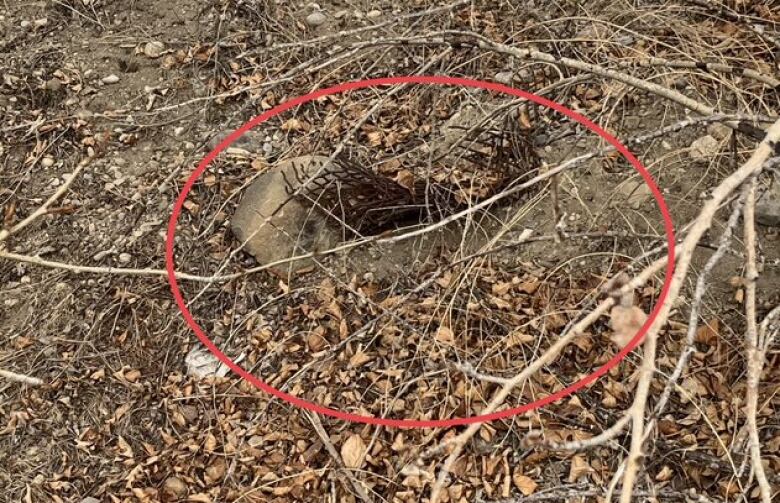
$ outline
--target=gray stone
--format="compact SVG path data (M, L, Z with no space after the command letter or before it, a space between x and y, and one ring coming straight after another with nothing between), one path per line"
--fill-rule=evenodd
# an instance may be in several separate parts
M771 186L759 199L756 203L755 212L756 221L760 224L765 226L780 227L780 175L775 175Z
M302 156L283 161L258 177L247 189L231 221L232 231L241 243L246 242L244 249L254 256L261 265L265 265L306 253L323 251L333 247L343 239L341 230L319 213L295 199L289 200L288 188L293 190L299 187L295 173L296 169L303 177L312 175L324 166L330 171L335 167L326 165L328 158L321 156ZM271 271L279 275L298 271L311 265L311 259L300 259L270 267Z
M513 72L509 71L503 71L505 72L500 72L495 75L494 79L498 82L502 84L509 85L512 83L513 77Z
M707 129L708 134L715 138L719 140L728 140L733 130L724 124L715 122L709 125Z
M158 41L151 41L146 43L143 49L144 54L148 57L153 59L160 57L165 50L165 43Z
M263 139L261 135L253 131L247 131L232 143L231 143L229 148L239 148L251 152L258 153L262 151L263 143ZM213 150L233 132L231 131L223 131L208 139L206 145L209 150Z
M621 198L631 209L638 209L652 197L652 193L649 187L642 179L638 181L631 181L621 185L619 192L622 196Z
M309 26L316 27L321 25L325 23L327 19L326 15L321 12L317 11L310 14L306 17L306 22Z
M720 143L713 137L709 135L706 135L692 142L689 154L692 159L696 161L706 161L717 155L720 149Z

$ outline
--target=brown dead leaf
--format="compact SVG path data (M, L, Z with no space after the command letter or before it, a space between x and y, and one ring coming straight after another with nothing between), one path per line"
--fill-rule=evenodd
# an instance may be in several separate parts
M414 189L415 179L414 174L410 171L405 169L401 169L395 176L394 181L407 190L414 195Z
M204 493L198 493L193 495L192 495L187 498L187 501L199 503L212 503L212 500L208 494Z
M440 342L444 344L454 344L455 339L454 338L454 334L452 330L448 327L441 325L438 329L434 337L436 341Z
M134 454L133 450L126 440L121 436L119 436L117 442L117 449L120 455L129 458L133 458Z
M588 463L585 457L581 455L574 455L571 460L570 471L568 479L570 483L576 482L579 478L592 472L592 467Z
M382 143L382 133L378 131L372 131L367 134L367 136L370 145L376 147L376 146L380 146Z
M517 488L524 496L528 496L534 493L538 485L534 480L527 476L522 474L518 471L515 471L512 479L514 484Z
M224 476L226 472L227 467L224 458L219 458L215 459L205 470L205 479L208 484L214 484L220 481Z
M372 360L374 358L361 350L359 350L349 359L349 365L351 368L355 368L359 367Z
M659 482L663 482L667 481L671 479L674 473L672 469L668 465L664 465L657 475L656 474L655 480Z
M695 336L695 341L704 344L711 345L716 342L719 336L719 320L716 318L711 321L699 327Z
M342 459L346 468L355 469L359 468L362 463L366 450L366 446L361 437L356 434L351 434L341 447L341 453Z
M532 125L530 119L527 109L523 108L518 115L518 119L522 128L526 130L532 129Z
M314 352L318 352L325 348L327 344L327 340L319 333L315 331L310 334L307 339L307 345L310 351Z

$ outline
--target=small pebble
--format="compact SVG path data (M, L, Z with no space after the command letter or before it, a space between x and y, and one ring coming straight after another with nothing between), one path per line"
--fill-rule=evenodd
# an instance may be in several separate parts
M325 23L327 19L325 15L321 12L317 11L310 14L306 17L306 22L309 26L316 27L321 25Z
M128 263L130 262L132 258L130 254L128 253L120 253L118 258L120 263Z
M105 84L114 84L118 82L119 82L120 78L116 75L115 74L111 74L101 79L101 81Z
M51 156L45 156L41 161L42 166L46 167L46 168L50 167L54 165L55 161Z
M177 136L177 137L182 135L185 130L185 128L181 126L177 126L179 127L174 128L174 135Z
M30 21L26 20L22 20L24 21L21 21L20 26L22 28L27 28L31 26L31 25Z
M62 84L59 79L55 78L52 78L47 81L44 85L45 89L46 89L53 92L57 92L61 89L62 85Z
M46 18L39 18L41 19L37 19L34 21L34 25L37 27L43 27L48 25L48 19Z
M334 16L336 19L340 19L347 16L349 13L349 11L347 10L338 10L334 15Z
M146 43L143 49L145 55L150 58L156 58L160 57L165 50L165 43L158 41L152 41Z
M374 19L378 18L382 16L382 11L376 9L369 11L366 15L366 17L370 19Z
M500 72L495 75L494 79L498 82L502 84L508 85L512 83L513 75L513 73L509 71L505 71L507 72Z

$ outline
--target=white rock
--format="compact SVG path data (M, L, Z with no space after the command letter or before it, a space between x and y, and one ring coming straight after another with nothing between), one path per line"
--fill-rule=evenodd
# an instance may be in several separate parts
M690 147L690 157L696 161L705 161L717 155L720 148L719 142L713 137L709 135L702 136L704 137L699 138L692 143Z
M321 25L326 22L327 18L322 12L317 11L310 14L306 17L306 22L309 26L316 27Z
M118 82L119 82L120 78L116 75L115 74L111 74L101 79L101 81L105 84L114 84Z
M120 253L118 258L120 263L128 263L131 261L132 257L129 253Z
M513 72L509 71L504 72L500 72L495 75L494 79L498 82L502 84L508 85L512 83L513 77Z
M42 166L47 167L47 168L53 166L55 162L54 158L50 156L45 156L41 161Z
M146 43L143 49L145 55L150 58L156 58L160 57L165 50L165 43L158 41L152 41Z
M378 10L379 9L375 9L370 11L366 14L366 17L370 19L374 19L378 18L382 16L382 11Z
M42 18L34 20L33 25L34 23L35 27L43 27L48 25L48 19L46 18Z
M23 28L29 28L31 25L30 21L26 20L24 20L20 22L20 27Z

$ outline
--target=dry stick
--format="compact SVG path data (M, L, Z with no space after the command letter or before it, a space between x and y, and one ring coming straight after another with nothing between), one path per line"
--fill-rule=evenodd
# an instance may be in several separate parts
M695 335L698 324L698 311L706 289L706 280L710 272L720 260L727 250L734 230L742 213L746 193L742 194L730 216L725 229L720 237L717 249L705 265L697 281L691 311L686 339L686 346L678 359L675 368L664 389L653 412L653 417L649 420L645 430L643 442L647 442L654 429L658 419L663 412L674 388L685 369L690 356L694 353L694 343ZM625 459L614 474L608 490L607 500L611 500L611 494L624 472L625 468Z
M346 476L349 480L353 488L362 501L369 503L372 501L359 481L354 476L349 469L346 468L341 457L331 441L320 420L319 416L315 413L308 413L306 414L319 437L322 441L326 449L334 460L342 469Z
M401 43L434 44L463 45L475 44L478 48L512 56L521 59L530 59L567 67L613 79L668 99L703 115L711 115L715 114L715 109L686 96L679 92L657 84L620 72L597 65L532 49L522 49L495 42L480 34L468 31L447 30L422 36L398 40L394 39L386 39L383 43ZM761 131L749 125L729 120L726 125L761 140Z
M745 335L747 350L747 365L746 414L749 436L749 446L753 470L757 479L761 497L763 503L771 503L771 490L762 464L757 424L758 385L764 361L764 353L758 346L758 335L756 313L756 282L758 275L756 264L756 235L755 228L756 178L749 184L744 214L744 237L746 252L746 278L745 293L746 331Z
M684 68L689 69L699 69L727 73L732 73L759 81L767 85L772 88L780 88L780 81L771 76L758 73L754 70L718 63L710 63L699 61L674 61L656 57L650 57L636 61L621 61L616 65L621 68L650 67Z
M0 370L0 377L14 381L30 385L37 386L42 385L43 381L37 378L1 369Z
M554 450L583 450L592 448L603 445L618 436L626 427L631 419L628 414L625 414L608 428L597 435L587 439L581 440L577 440L564 443L558 443L550 441L544 441L539 445Z
M699 311L706 289L706 283L710 273L725 254L730 244L734 229L738 223L747 193L743 192L742 196L738 199L723 232L720 237L717 249L705 264L695 286L685 341L685 349L681 352L673 372L669 378L653 412L654 417L647 427L649 433L658 417L662 414L670 397L672 390L686 368L689 358L695 351L695 337L698 326Z
M643 362L634 402L632 406L632 439L630 452L626 465L620 503L630 503L632 493L644 441L644 411L654 367L656 340L658 332L667 319L681 288L689 267L693 251L704 233L710 226L720 203L750 177L759 173L780 139L780 120L777 120L770 128L749 159L738 169L725 179L713 190L711 198L704 204L691 229L679 249L676 265L676 269L669 286L668 297L659 310L646 335Z
M6 229L0 230L0 242L4 241L13 234L17 233L33 222L42 215L46 214L49 207L67 192L69 188L84 168L94 159L94 154L80 161L76 168L69 177L42 205L20 222L10 229Z
M14 253L0 249L0 258L51 268L65 270L74 273L117 274L131 276L156 276L165 277L169 273L164 269L142 268L122 268L95 266L88 266L76 265L43 259L38 256L33 256ZM180 272L175 272L176 279L187 280L197 282L224 281L237 278L234 274L232 277L199 276Z
M564 224L561 212L559 200L559 174L557 174L552 177L551 184L551 189L553 212L554 231L556 238L556 243L560 242L562 237Z

